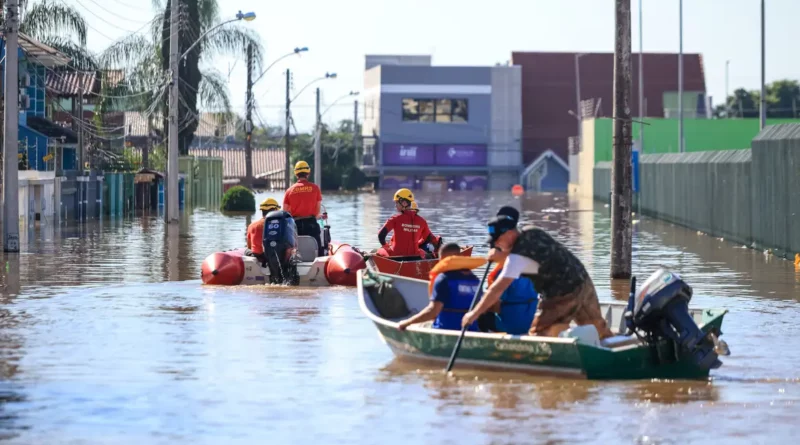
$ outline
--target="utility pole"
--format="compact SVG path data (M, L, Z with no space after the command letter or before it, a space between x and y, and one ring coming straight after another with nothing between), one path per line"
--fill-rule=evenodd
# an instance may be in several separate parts
M730 60L726 60L725 71L725 102L726 118L730 118L730 108L728 100L729 96L729 68Z
M314 145L314 183L321 187L322 177L321 167L322 163L321 160L322 156L321 151L321 125L320 102L320 88L316 88L316 119Z
M167 184L165 220L167 223L178 222L179 216L179 194L178 190L179 184L179 167L178 163L179 151L179 130L178 126L179 104L179 15L180 5L179 0L171 0L170 13L170 44L169 63L171 78L169 97L169 119L168 144Z
M290 138L290 104L291 100L290 97L291 75L290 70L286 69L286 87L285 132L285 188L288 188L291 182L291 162L290 153L291 149Z
M19 252L19 208L18 185L18 129L19 107L18 48L19 9L19 0L7 0L4 28L4 34L6 41L4 92L4 101L3 165L3 243L5 252Z
M245 146L246 169L245 176L245 186L251 188L253 184L252 146L251 143L253 126L252 122L253 100L252 90L253 84L252 78L253 72L253 49L251 44L247 45L247 72L246 95L246 106L245 129L246 133Z
M639 141L640 139L639 147L640 153L644 153L644 119L645 115L644 110L644 95L643 58L643 23L642 0L639 0L639 45L640 49L639 56L638 79L638 95L640 124L639 125Z
M578 130L577 134L579 147L578 146L578 151L580 151L580 144L582 144L581 138L582 134L582 119L583 115L581 107L580 77L579 63L580 53L575 54L575 64L576 86L576 108L575 112L578 123Z
M358 147L359 147L358 140L358 108L359 104L358 100L354 100L354 105L353 131L353 151L358 164L359 166L362 158L359 156Z
M760 129L763 130L766 125L766 99L765 76L765 0L761 0L761 82L760 105Z
M614 99L613 110L614 120L612 176L612 244L611 279L626 279L631 277L632 264L632 143L630 99L632 87L631 48L631 0L616 0L614 72Z
M147 116L147 132L145 144L142 150L142 168L149 169L149 154L152 148L152 116Z
M682 153L685 151L684 144L684 120L683 113L684 115L683 104L683 5L683 0L679 0L679 48L678 71L678 87L679 91L678 95L679 131L679 152Z

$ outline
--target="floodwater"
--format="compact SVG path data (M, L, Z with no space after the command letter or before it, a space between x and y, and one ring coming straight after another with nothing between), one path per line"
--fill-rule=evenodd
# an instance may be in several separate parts
M141 217L69 227L31 229L20 255L7 255L0 273L3 289L0 304L0 438L14 444L208 444L565 443L776 443L792 441L800 432L800 329L799 325L800 275L790 262L658 221L644 219L635 226L634 273L642 280L659 265L682 273L695 290L693 305L729 308L722 332L733 353L708 381L593 382L459 369L449 378L437 367L396 361L358 307L354 289L209 288L199 284L200 263L207 254L243 245L247 218L197 210L185 214L180 226L166 229L158 217ZM524 218L552 231L583 258L603 299L625 298L628 284L609 282L610 216L602 203L570 202L564 196L539 195L521 199ZM446 240L478 244L485 237L483 223L502 204L515 202L509 194L451 193L420 197L421 213ZM333 238L367 248L377 247L376 231L391 211L391 194L326 196ZM544 212L551 208L572 209L567 213Z

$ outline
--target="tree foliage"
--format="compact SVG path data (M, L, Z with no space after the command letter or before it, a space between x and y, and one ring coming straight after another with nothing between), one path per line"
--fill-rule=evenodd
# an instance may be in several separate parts
M245 187L241 186L233 186L222 197L220 210L226 212L255 212L256 208L255 197L252 191Z
M366 177L357 166L358 151L353 142L353 120L342 120L336 129L323 125L321 142L322 162L322 180L321 189L326 190L354 190L364 185ZM304 160L314 166L314 136L310 134L304 134L293 137L291 157L293 164L300 160ZM356 134L360 134L360 124L356 128Z
M800 84L795 80L784 79L776 81L766 85L767 118L800 118ZM759 90L748 91L742 88L735 90L733 94L727 98L726 103L716 106L714 110L714 116L718 118L732 117L747 118L758 118L760 114L760 102L761 96Z

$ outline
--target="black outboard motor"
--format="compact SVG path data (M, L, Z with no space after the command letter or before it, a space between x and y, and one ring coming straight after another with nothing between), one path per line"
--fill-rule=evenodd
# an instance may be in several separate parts
M692 296L692 288L676 274L660 268L645 282L637 296L632 289L625 317L628 329L639 335L640 331L644 333L645 340L652 344L662 338L673 340L682 351L688 352L695 364L703 369L716 369L722 365L715 347L714 339L703 333L694 321L688 309L688 304Z
M296 253L297 245L297 230L295 222L290 213L282 210L278 210L268 213L265 219L263 238L263 246L270 274L270 284L276 284L299 285L299 275L297 269Z

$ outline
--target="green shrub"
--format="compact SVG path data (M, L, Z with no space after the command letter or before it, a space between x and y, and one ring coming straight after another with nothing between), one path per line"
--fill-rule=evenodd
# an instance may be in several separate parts
M224 195L221 202L221 211L228 212L255 212L256 208L255 197L252 191L245 187L241 186L234 186L227 191Z

